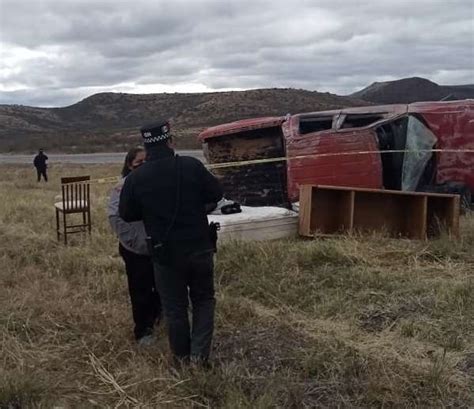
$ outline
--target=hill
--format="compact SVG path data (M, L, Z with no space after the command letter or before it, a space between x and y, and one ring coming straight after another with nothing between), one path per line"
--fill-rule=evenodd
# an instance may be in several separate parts
M348 96L354 98L361 99L369 102L381 104L406 103L421 101L438 101L444 99L451 99L449 100L459 99L474 98L474 84L451 86L444 86L423 78L415 77L393 81L381 82L375 82L369 86Z
M314 111L367 104L366 102L336 95L311 91L291 89L259 89L259 90L183 94L177 93L143 94L105 93L96 94L68 107L56 108L41 108L16 105L0 105L0 152L35 151L40 145L51 151L75 151L80 152L124 150L129 146L140 142L138 130L141 125L161 117L171 118L179 147L184 148L198 147L195 137L205 127L236 120L253 117L310 111Z

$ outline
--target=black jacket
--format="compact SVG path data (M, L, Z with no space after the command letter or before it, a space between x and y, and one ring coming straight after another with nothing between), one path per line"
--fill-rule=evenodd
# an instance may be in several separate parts
M39 153L39 154L35 156L33 163L36 168L39 169L46 169L47 167L46 162L48 159L48 158L45 154L41 153Z
M131 173L126 179L121 192L119 208L119 214L122 219L128 222L143 220L147 234L157 241L166 241L180 245L185 243L193 248L210 248L209 231L206 210L206 204L218 202L222 198L223 192L218 181L204 166L200 161L192 157L180 156L176 157L172 149L165 147L152 150L148 158L147 162ZM164 237L169 228L175 214L177 178L176 161L178 161L180 168L179 194L180 198L175 222L167 237Z

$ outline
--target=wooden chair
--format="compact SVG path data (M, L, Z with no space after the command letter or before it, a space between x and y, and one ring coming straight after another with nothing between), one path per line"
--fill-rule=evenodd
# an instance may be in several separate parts
M68 234L87 232L91 234L90 188L89 182L91 176L81 176L77 177L69 177L61 178L62 201L54 203L56 214L56 229L58 242L62 233L64 237L64 242L67 246L67 238ZM73 214L82 214L82 224L67 224L67 216ZM62 213L62 228L60 221Z

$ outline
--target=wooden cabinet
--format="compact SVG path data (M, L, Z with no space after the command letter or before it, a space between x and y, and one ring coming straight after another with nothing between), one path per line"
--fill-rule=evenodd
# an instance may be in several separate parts
M416 239L424 239L438 236L444 231L457 238L459 234L459 196L455 195L418 192L406 192L386 190L315 185L302 185L300 189L300 202L299 231L300 235L309 237L318 235L337 234L359 231L377 231L384 232L394 237L404 237Z

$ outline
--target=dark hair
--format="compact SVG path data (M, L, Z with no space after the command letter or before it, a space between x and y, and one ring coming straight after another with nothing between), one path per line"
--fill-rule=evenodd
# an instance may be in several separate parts
M144 151L144 147L136 147L129 150L125 158L124 164L121 173L122 177L126 177L131 171L130 167L134 159L136 158L137 154Z

